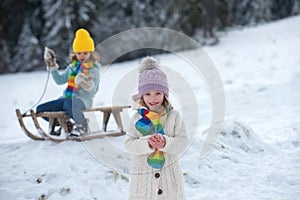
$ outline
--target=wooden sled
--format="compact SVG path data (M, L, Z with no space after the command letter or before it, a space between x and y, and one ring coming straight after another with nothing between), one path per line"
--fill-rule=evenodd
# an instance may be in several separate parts
M69 137L69 133L67 125L69 118L65 111L57 112L45 112L36 114L32 109L29 114L21 114L21 111L18 109L16 109L16 113L18 118L19 123L24 133L29 137L34 140L50 140L56 142L60 142L70 140L79 141L83 141L112 136L120 136L125 134L125 131L124 131L120 113L121 113L123 109L130 108L130 106L114 106L110 107L101 107L82 111L85 112L99 112L103 113L103 120L102 125L103 131L90 132L83 136L79 137ZM66 137L57 136L53 136L44 131L39 123L38 118L45 118L46 116L49 120L49 127L51 127L56 118L64 132ZM107 126L112 113L118 127L118 131L107 131ZM24 119L29 116L32 120L37 133L29 130L25 124Z

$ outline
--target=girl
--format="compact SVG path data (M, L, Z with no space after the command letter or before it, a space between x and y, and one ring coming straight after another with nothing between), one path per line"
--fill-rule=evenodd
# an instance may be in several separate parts
M38 114L40 112L61 111L66 111L70 118L74 120L75 124L74 131L72 125L70 128L71 136L79 136L85 134L87 131L87 122L82 111L91 108L93 103L93 99L98 90L99 80L99 74L100 66L99 62L100 58L98 54L94 50L94 42L87 30L83 29L76 30L75 38L73 42L73 52L75 53L70 55L73 63L69 65L64 72L60 74L58 71L59 66L56 62L56 58L55 53L51 49L45 48L44 57L47 67L56 83L60 85L63 84L68 83L67 87L64 92L63 96L56 100L39 105L36 110ZM60 135L60 130L57 134L54 129L55 125L58 125L56 121L51 129L50 134L55 135Z
M131 106L138 111L132 117L127 133L127 137L125 143L125 149L134 155L132 160L130 180L130 191L129 200L182 200L186 199L184 189L183 177L181 169L179 165L178 159L187 146L188 141L184 124L179 113L173 109L168 99L169 89L166 74L159 68L159 64L153 57L145 57L141 62L139 77L138 94L133 96L136 105Z

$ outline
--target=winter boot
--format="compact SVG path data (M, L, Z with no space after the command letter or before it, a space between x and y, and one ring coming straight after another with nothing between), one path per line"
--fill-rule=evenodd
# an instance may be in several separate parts
M75 127L70 134L70 137L79 137L83 136L87 134L89 130L88 125L88 121L86 118L83 124L75 124L75 126L73 127Z
M66 124L67 124L67 127L68 133L71 133L73 130L74 125L69 119Z
M56 117L53 122L50 126L51 126L50 129L50 135L55 136L60 136L61 132L61 128L62 129Z

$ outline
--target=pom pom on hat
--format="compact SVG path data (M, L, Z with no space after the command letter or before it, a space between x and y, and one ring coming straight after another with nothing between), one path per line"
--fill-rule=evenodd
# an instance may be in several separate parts
M141 73L146 70L150 70L155 68L159 68L160 67L158 62L155 58L148 56L146 57L145 57L141 60L139 68L139 72Z
M168 98L169 92L169 88L166 74L160 69L160 65L158 61L155 58L147 56L147 57L143 58L141 61L139 68L139 75L138 94L138 98L142 98L143 95L148 92L152 90L157 90L163 92Z
M92 38L90 36L89 32L85 29L81 28L76 31L75 37L73 43L73 50L75 53L78 52L87 52L94 51L94 42Z

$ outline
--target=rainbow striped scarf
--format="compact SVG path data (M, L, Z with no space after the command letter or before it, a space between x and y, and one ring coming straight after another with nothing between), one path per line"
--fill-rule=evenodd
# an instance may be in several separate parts
M148 110L144 108L137 109L138 113L143 117L141 119L136 122L135 126L138 131L144 136L149 135L156 133L158 133L164 135L164 131L162 122L160 118L171 110L173 108L170 106L161 114L159 114L155 112ZM165 161L164 153L157 149L155 149L155 151L148 156L147 161L148 165L152 167L157 169L161 169L164 165Z
M78 94L79 87L74 81L75 78L78 73L82 73L86 75L87 77L88 73L88 69L93 67L94 65L94 64L90 62L86 63L83 63L75 60L72 64L73 69L69 76L68 81L68 85L65 91L65 97L67 98L71 98L79 95Z

